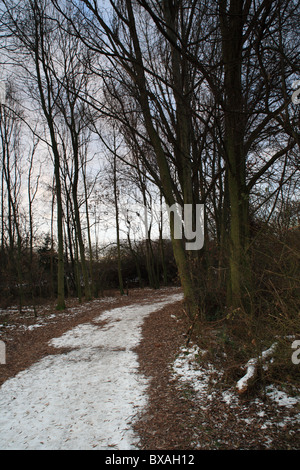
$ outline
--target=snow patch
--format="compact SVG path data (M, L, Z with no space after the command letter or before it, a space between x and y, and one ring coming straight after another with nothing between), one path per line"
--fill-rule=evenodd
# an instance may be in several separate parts
M283 407L292 408L295 406L300 405L300 396L298 395L294 397L287 395L285 391L280 390L273 385L271 385L266 387L266 394L271 400L276 402L279 406Z
M189 348L182 347L179 355L174 362L173 367L174 376L178 377L180 381L191 385L197 394L197 398L201 399L205 405L205 399L212 400L213 396L212 385L216 379L215 377L219 375L219 372L210 364L201 365L199 359L205 355L206 351L202 350L195 345L194 345Z
M213 404L221 400L228 406L229 416L234 413L237 420L244 423L245 427L256 425L258 429L272 431L272 427L277 427L284 428L287 426L299 427L300 421L300 415L299 411L300 401L299 389L295 389L295 396L290 396L285 392L273 385L267 386L265 392L266 397L269 399L269 403L258 398L244 405L241 402L235 386L222 391L220 387L213 387L217 383L222 384L223 371L217 370L210 364L205 361L201 362L201 358L205 353L195 345L189 348L182 348L179 356L173 364L173 368L174 376L182 382L189 385L195 392L195 399L200 409L208 409L215 406ZM252 366L256 366L256 361L247 362L247 374L242 378L246 382L251 375L252 371ZM273 345L267 350L263 352L263 359L267 359L274 351L275 345ZM266 446L271 445L273 437L264 436ZM227 417L225 409L223 418L226 422ZM277 405L277 411L274 415L274 404ZM201 448L201 443L195 443L196 447ZM290 432L291 436L296 432L292 429ZM288 414L290 409L292 409L292 415ZM220 423L215 423L217 428Z

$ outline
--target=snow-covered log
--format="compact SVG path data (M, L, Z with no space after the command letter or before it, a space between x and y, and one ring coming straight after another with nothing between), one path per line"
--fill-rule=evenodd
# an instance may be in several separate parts
M237 390L240 395L244 393L248 389L249 383L250 381L254 379L257 373L258 367L259 364L269 358L274 352L276 348L278 342L274 342L270 348L262 352L261 356L257 358L253 358L248 361L244 368L245 368L247 372L246 373L237 383Z

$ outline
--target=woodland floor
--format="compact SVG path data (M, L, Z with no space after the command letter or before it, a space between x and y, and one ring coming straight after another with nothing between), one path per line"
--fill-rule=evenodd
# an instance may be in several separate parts
M255 450L265 449L288 450L300 450L299 423L300 410L299 405L285 407L263 395L241 398L233 395L232 390L227 394L226 386L218 374L207 383L201 394L186 380L181 380L174 372L173 363L181 355L187 341L188 323L180 301L148 315L142 326L142 340L135 349L138 356L140 371L148 380L148 404L135 424L134 429L139 438L139 448L145 450L201 450L234 449ZM0 322L0 337L6 344L7 365L0 365L0 386L8 379L46 356L58 353L57 348L49 346L49 341L78 325L90 321L104 310L146 301L150 303L154 291L133 289L129 291L129 295L121 297L116 291L111 292L92 308L87 304L83 304L79 314L72 315L73 308L78 306L77 300L69 300L67 304L68 310L64 313L56 313L54 304L39 307L37 319L30 313L10 315L1 313ZM218 359L213 365L210 358L209 362L202 361L202 372L208 377L212 370L220 370ZM46 317L48 321L36 327L38 322ZM168 294L168 289L161 289L162 295ZM212 386L214 393L209 393ZM160 295L156 290L155 297Z

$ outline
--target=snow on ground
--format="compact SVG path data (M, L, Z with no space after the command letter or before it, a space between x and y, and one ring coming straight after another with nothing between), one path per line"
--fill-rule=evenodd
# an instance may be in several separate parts
M217 388L212 386L222 381L223 371L215 368L212 364L205 362L201 363L201 358L205 356L206 351L202 350L193 344L190 348L182 347L180 353L174 362L173 367L174 376L178 377L180 381L191 385L197 394L198 398L212 400L217 392ZM274 385L268 385L265 390L266 396L280 407L290 408L294 406L300 406L300 395L290 396L285 392ZM222 392L222 398L228 405L235 404L239 401L235 389L229 389ZM300 411L298 417L300 424Z
M26 325L20 322L19 324L13 323L9 321L20 317L18 306L11 306L6 309L0 309L0 316L6 317L10 320L0 324L0 328L3 327L7 330L11 329L23 331L29 330L30 331L43 326L49 325L51 321L57 319L57 314L47 314L51 307L47 306L38 306L37 309L39 313L37 318L35 318L33 307L27 306L22 308L22 318L26 318L34 320L34 323L30 325ZM96 299L80 306L80 310L78 307L69 307L65 312L59 312L59 318L61 319L75 317L79 313L83 313L92 307L96 307L104 303L114 303L117 299L113 297L106 297L102 299Z
M71 348L67 353L48 356L5 382L0 389L0 449L60 450L119 449L124 450L136 448L138 441L132 429L132 424L147 403L147 379L138 372L137 354L133 351L141 339L141 327L146 316L166 305L182 299L182 294L175 294L152 299L151 304L133 305L107 310L91 322L82 324L66 332L62 336L51 341L51 346Z
M195 391L200 402L203 401L203 406L206 407L206 400L212 401L213 395L211 384L215 380L214 376L220 376L220 372L215 369L211 364L206 364L202 367L198 359L206 355L206 351L201 350L195 344L190 347L182 347L180 353L174 362L173 367L174 376L177 376L181 382L186 383L191 385Z
M217 369L211 364L205 360L206 351L201 350L196 344L189 347L182 347L180 353L172 365L173 372L173 376L179 379L181 383L192 387L195 393L195 398L199 404L199 408L207 409L219 400L222 400L227 406L229 415L233 413L236 415L236 419L246 425L250 424L254 419L257 429L266 429L271 431L273 427L282 428L290 424L299 428L300 422L300 399L299 388L294 390L293 396L288 395L285 391L274 385L269 385L265 387L265 395L267 401L259 398L253 399L248 405L240 403L237 395L236 386L224 391L218 385L222 384L223 371ZM249 412L250 408L255 406L255 414ZM290 409L296 410L293 414L289 414ZM224 421L226 418L226 411L224 411ZM292 436L294 431L290 431ZM276 414L273 413L276 408Z

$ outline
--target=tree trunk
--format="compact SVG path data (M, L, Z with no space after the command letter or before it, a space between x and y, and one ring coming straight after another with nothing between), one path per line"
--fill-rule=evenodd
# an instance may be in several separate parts
M244 145L245 126L244 103L242 87L242 59L243 37L243 0L235 0L230 2L229 11L226 11L227 2L220 0L220 20L222 36L222 47L224 66L225 116L225 147L228 170L228 187L230 206L230 258L229 262L230 274L230 280L228 292L228 304L235 308L243 306L244 289L249 282L250 269L247 251L248 246L248 194L246 190L245 159Z
M64 276L64 258L63 235L63 220L62 199L61 192L60 173L59 156L55 143L55 148L54 152L55 156L55 177L56 187L57 209L57 226L58 248L58 268L57 291L57 309L61 310L65 309L65 299Z
M80 214L78 203L78 193L77 195L78 187L79 166L78 155L78 144L77 139L72 139L73 143L74 165L74 177L72 187L72 192L74 208L74 215L76 226L76 232L78 243L82 271L84 283L85 299L90 301L91 297L91 290L90 288L88 272L85 255L85 250L83 241L81 225Z
M136 57L136 61L134 62L135 78L136 85L139 93L139 100L143 114L146 129L150 140L155 152L158 166L163 194L167 203L170 207L176 202L173 193L173 186L170 171L163 147L159 136L152 120L147 91L145 74L144 72L142 55L135 25L135 21L130 0L126 0L130 30ZM188 311L192 318L198 313L198 306L191 275L189 268L189 264L182 239L174 239L174 217L171 211L170 218L170 230L174 255L183 289Z
M88 195L86 177L86 160L82 166L83 182L84 182L85 202L86 215L87 227L88 240L89 252L89 269L91 288L91 292L93 296L95 293L95 289L93 277L93 258L92 245L91 236L90 219L89 214L88 199Z
M122 273L121 256L120 244L119 221L118 195L117 184L117 177L116 158L116 154L114 151L113 160L113 174L114 196L115 209L116 227L117 247L118 269L118 274L119 286L120 294L124 296L124 289Z
M43 36L43 32L39 29L43 27L40 23L38 16L39 12L35 11L36 16L35 21L36 34L35 41L35 65L37 76L37 83L43 111L48 125L51 141L51 146L54 159L54 171L56 192L57 212L57 227L58 249L58 266L57 289L57 310L65 309L64 275L64 257L63 234L63 221L62 198L60 174L60 156L57 143L53 117L52 112L52 107L48 104L52 101L50 97L52 91L50 87L51 80L49 80L45 54L43 43L39 44L40 34ZM48 88L45 91L43 87L44 86L41 74L41 67L47 79ZM40 56L40 48L43 50Z

